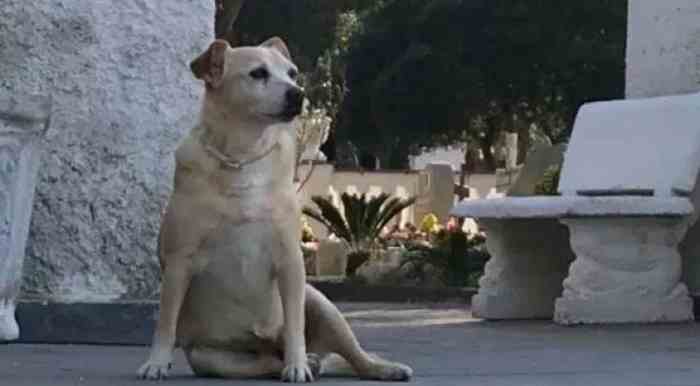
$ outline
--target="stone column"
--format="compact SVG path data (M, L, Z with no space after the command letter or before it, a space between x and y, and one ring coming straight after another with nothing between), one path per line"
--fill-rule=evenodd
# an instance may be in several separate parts
M20 288L23 264L38 168L40 161L41 140L47 129L51 110L49 99L33 96L0 93L0 342L19 338L19 329L15 319L15 303Z
M571 246L577 258L571 266L569 276L564 282L563 296L556 301L555 321L562 324L599 323L615 323L676 322L693 320L692 301L685 286L681 281L681 258L676 247L687 230L687 218L640 217L636 218L583 218L562 220L570 229Z
M550 319L554 312L554 301L561 294L563 281L567 274L568 267L574 256L569 246L567 229L555 219L482 219L478 222L488 232L487 245L491 258L486 265L484 275L479 282L480 286L478 294L472 298L472 306L475 316L487 319Z

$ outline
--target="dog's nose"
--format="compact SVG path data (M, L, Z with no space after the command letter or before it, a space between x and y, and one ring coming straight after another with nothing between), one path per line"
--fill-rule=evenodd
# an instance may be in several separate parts
M296 87L288 89L285 96L286 97L286 101L288 109L301 111L303 103L305 96L303 89Z

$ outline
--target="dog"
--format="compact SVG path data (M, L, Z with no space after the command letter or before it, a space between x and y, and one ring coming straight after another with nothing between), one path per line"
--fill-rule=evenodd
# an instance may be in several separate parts
M362 378L391 381L406 381L412 377L412 368L382 359L364 352L340 311L321 293L306 283L300 243L301 211L293 181L297 119L302 110L304 92L295 81L298 71L283 40L275 37L257 46L231 48L226 41L218 40L189 64L195 77L205 82L205 92L198 124L180 144L175 152L176 166L173 191L161 223L158 248L162 279L159 316L149 358L139 370L140 378L157 380L167 377L175 346L183 347L189 365L197 376L233 378L279 377L287 382L311 382L321 375L342 372L344 365Z

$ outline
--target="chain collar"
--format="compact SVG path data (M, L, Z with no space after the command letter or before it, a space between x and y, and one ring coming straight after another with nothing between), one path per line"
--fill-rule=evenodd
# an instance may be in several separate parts
M261 160L269 155L280 145L276 142L261 154L249 159L237 160L221 152L213 146L203 140L202 136L200 136L200 142L207 153L220 162L222 168L226 169L241 170L246 166Z

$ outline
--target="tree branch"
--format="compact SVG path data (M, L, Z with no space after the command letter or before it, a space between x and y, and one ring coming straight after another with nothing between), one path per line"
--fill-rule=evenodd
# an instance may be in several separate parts
M313 175L316 164L313 160L308 161L310 165L310 169L305 178L299 185L297 189L297 193L301 192L304 187Z
M215 0L216 4L215 31L216 38L225 39L230 36L235 22L245 1L246 0Z

